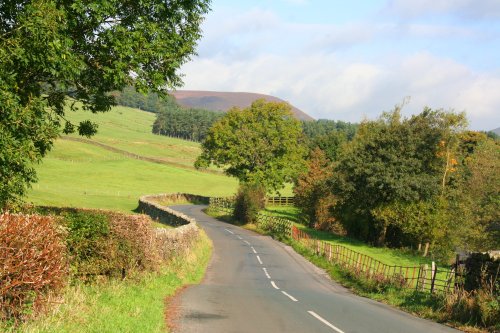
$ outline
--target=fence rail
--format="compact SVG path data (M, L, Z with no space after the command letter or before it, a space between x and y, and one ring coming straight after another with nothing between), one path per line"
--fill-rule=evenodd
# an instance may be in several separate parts
M266 205L277 206L290 206L294 205L294 197L266 197Z
M355 251L342 245L332 244L315 238L306 232L298 228L289 220L282 218L259 213L257 219L258 227L295 241L301 244L318 255L358 276L373 280L382 284L392 284L404 288L430 292L453 292L457 275L454 268L452 269L438 267L433 261L431 265L410 266L394 265L388 265L374 258ZM234 198L210 198L211 207L231 213L234 206Z

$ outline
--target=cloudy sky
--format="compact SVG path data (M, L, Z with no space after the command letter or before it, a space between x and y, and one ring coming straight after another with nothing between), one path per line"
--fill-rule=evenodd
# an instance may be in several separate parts
M181 89L254 92L274 95L287 101L316 118L358 122L364 118L374 119L383 111L389 111L409 95L410 101L404 110L406 114L419 112L425 106L466 111L472 129L489 130L500 126L500 0L290 0L212 0L212 10L203 25L203 37L198 46L198 56L182 68L185 86Z

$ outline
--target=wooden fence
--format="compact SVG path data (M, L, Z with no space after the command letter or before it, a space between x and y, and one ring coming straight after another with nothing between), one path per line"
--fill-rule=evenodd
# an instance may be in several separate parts
M283 237L296 241L316 254L325 258L330 262L338 265L359 277L363 277L382 284L391 284L403 288L413 289L430 292L448 292L454 290L457 276L455 269L443 268L439 267L433 262L429 265L412 266L388 265L376 259L341 245L332 244L315 238L297 227L290 220L263 214L258 214L258 226L264 230L270 231ZM233 198L212 198L210 202L211 207L227 212L232 212L234 200Z
M362 276L380 283L390 283L400 287L432 292L440 291L447 292L454 289L455 274L454 269L442 268L438 268L434 262L430 265L412 266L392 265L388 265L378 260L364 254L355 251L345 246L332 244L313 238L309 234L293 225L292 228L292 239L298 242L316 253L317 255L325 257L329 262L336 264L358 276Z
M294 197L266 197L266 205L275 206L290 206L294 205Z

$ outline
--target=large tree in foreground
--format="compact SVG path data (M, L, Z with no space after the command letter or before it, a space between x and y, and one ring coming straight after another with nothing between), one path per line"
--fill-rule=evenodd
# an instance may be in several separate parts
M306 150L303 141L303 135L300 122L293 117L290 106L286 103L268 102L262 99L254 101L251 106L242 110L234 108L212 126L202 144L202 152L195 164L196 168L207 167L212 163L219 167L223 167L228 175L238 178L240 183L251 184L258 184L268 191L281 189L286 182L291 182L304 166L304 157Z
M169 88L179 86L181 82L177 69L194 54L196 43L200 36L200 24L204 15L209 9L209 0L143 0L139 1L107 0L4 0L0 4L0 209L24 194L28 185L37 178L32 164L39 162L51 147L61 128L67 133L77 131L82 135L93 135L97 126L89 121L72 124L64 118L67 102L73 111L78 106L93 113L107 111L114 103L114 98L107 93L131 85L143 92L149 90L162 94Z

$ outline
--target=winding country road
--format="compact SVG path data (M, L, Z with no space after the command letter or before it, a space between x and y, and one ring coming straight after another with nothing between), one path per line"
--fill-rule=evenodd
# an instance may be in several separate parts
M179 333L225 333L240 332L259 333L298 332L375 333L460 332L451 328L415 317L386 305L355 295L332 281L320 270L308 262L289 247L268 237L219 221L204 214L201 210L206 206L190 205L170 207L195 219L213 241L214 253L205 278L201 284L187 288L180 296L179 315L176 325Z

